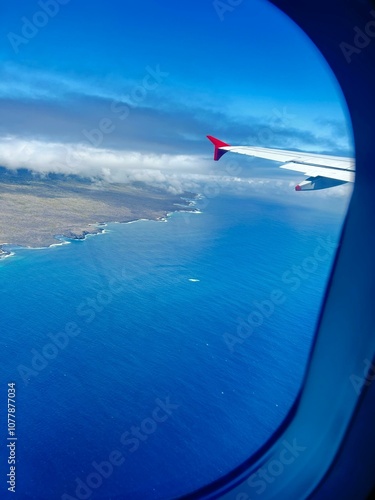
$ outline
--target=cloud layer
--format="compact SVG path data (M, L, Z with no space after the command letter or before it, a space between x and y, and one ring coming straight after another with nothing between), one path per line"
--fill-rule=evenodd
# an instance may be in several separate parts
M45 73L36 72L25 75L19 68L4 67L2 71L3 80L0 86L0 107L3 118L0 127L0 165L11 169L26 168L42 174L50 172L74 174L110 182L143 182L178 193L188 190L201 192L205 186L247 194L270 196L271 192L290 191L302 175L281 172L272 164L237 156L228 163L233 165L229 169L223 159L219 164L212 162L212 147L204 137L208 134L217 135L228 142L324 152L332 154L348 153L344 146L348 144L348 135L344 125L331 119L318 119L315 128L298 128L294 126L295 118L287 109L273 109L271 115L263 118L251 116L236 118L218 107L214 109L211 101L188 104L168 93L167 85L159 85L161 70L156 67L147 69L144 78L139 81L121 81L122 91L119 84L110 86L112 95L101 83L77 81ZM347 188L331 190L333 198L346 195Z

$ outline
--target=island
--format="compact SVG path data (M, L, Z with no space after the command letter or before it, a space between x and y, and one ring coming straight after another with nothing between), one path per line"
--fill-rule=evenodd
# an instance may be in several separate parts
M11 255L8 249L3 249L4 245L36 248L49 246L58 243L57 238L82 239L89 235L103 232L106 222L128 222L141 219L161 220L166 218L167 214L178 210L195 211L191 198L195 197L191 192L180 195L172 194L166 190L153 188L140 183L130 184L109 183L98 179L91 179L55 174L41 175L25 170L10 171L0 166L0 199L1 203L0 220L0 258Z

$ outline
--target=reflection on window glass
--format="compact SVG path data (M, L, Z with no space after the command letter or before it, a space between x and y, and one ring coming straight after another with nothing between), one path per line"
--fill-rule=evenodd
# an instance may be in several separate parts
M0 274L2 294L1 372L3 401L8 391L8 422L2 412L0 423L9 440L9 460L1 464L10 480L0 487L30 499L168 499L191 492L229 472L258 450L281 424L300 389L323 296L353 185L336 176L332 182L318 157L296 160L288 169L279 167L283 162L217 150L220 161L215 163L207 134L231 145L305 152L338 157L353 157L350 129L339 88L325 62L305 35L287 18L264 1L241 2L235 7L224 2L204 2L196 6L171 2L95 2L89 5L55 0L37 3L21 0L3 15L1 78L0 180L1 184Z

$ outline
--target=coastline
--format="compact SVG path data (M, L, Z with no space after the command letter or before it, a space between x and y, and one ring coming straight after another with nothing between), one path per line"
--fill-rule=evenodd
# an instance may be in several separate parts
M3 249L3 245L0 245L0 260L2 260L10 257L14 255L16 253L9 251Z
M118 224L132 224L138 222L144 221L167 222L169 217L175 213L179 212L194 213L202 213L201 211L195 208L195 199L191 199L183 198L186 204L176 203L176 209L172 211L167 211L160 215L154 217L146 218L142 217L129 220L116 221L110 220L105 222L91 223L89 224L90 230L84 229L76 231L68 231L62 234L50 235L56 242L38 246L30 245L19 245L11 243L4 243L0 244L0 262L8 258L16 255L17 249L28 250L43 250L49 248L70 244L73 241L85 241L88 237L100 235L109 232L106 228L109 224L117 223ZM9 250L5 250L4 246L9 247Z
M83 240L90 236L104 233L107 224L112 222L127 223L144 220L166 221L169 213L180 211L195 211L196 194L187 192L176 194L140 183L130 184L109 183L72 176L55 175L51 177L34 176L31 172L5 171L0 170L0 174L2 210L0 214L0 260L10 257L20 249L38 249L61 245L74 240Z

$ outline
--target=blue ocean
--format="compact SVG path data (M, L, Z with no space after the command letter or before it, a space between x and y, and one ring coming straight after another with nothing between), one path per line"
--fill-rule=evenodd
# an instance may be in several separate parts
M332 243L338 240L343 220L342 214L289 206L246 198L222 195L212 199L197 201L198 213L174 212L164 221L139 221L128 224L108 224L105 233L59 246L38 250L18 249L15 256L0 261L2 301L1 324L1 435L3 451L9 443L5 415L7 383L16 383L16 421L17 491L13 498L42 500L73 499L170 499L188 493L224 475L254 453L280 425L294 401L300 387L333 258ZM7 498L7 453L1 453L1 498Z

